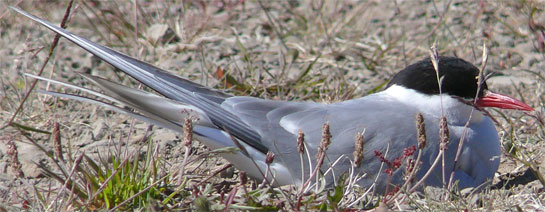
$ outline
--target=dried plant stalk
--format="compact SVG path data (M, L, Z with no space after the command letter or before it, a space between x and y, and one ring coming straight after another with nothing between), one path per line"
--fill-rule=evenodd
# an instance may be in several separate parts
M356 134L355 143L355 149L353 153L354 161L356 167L360 167L362 160L363 162L364 156L363 154L364 150L364 137L363 133L358 133Z
M185 167L187 164L188 158L190 157L192 140L194 139L192 138L193 132L193 125L192 120L188 118L184 122L184 128L183 126L184 134L184 144L185 148L184 157L178 176L178 182L177 180L178 185L181 185L183 181L183 177L185 172Z
M322 139L320 145L318 149L317 156L318 162L319 160L318 167L320 167L321 166L325 157L325 153L326 153L329 146L331 142L331 138L330 127L328 122L327 122L323 124L322 131Z
M241 185L246 185L247 183L247 175L245 171L240 171L239 176Z
M63 161L64 161L63 155L62 153L61 136L60 131L60 127L58 122L57 121L54 125L54 127L52 133L52 139L54 146L54 153L58 160Z

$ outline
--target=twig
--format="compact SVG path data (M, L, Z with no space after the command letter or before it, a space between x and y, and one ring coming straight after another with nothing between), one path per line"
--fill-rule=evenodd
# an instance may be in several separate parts
M185 167L186 165L191 152L191 146L193 138L192 136L193 134L193 124L190 118L185 119L184 128L184 144L185 148L184 157L178 176L178 180L177 182L180 186L183 180L183 179Z
M227 169L233 166L231 165L233 164L227 163L229 164L226 164L220 168L216 170L211 174L201 181L194 186L199 186L206 182L207 181L214 176Z
M8 125L12 126L13 122L20 111L21 110L24 103L27 99L35 87L38 81L36 78L31 85L30 89L27 92L8 123ZM43 72L45 68L53 53L53 51L57 45L59 40L61 36L58 34L56 34L54 39L51 45L50 50L37 75L40 76ZM73 0L71 0L68 5L64 16L61 22L60 27L62 28L66 28L66 23L70 14L70 11L72 6Z
M303 185L302 188L309 186L310 182L316 175L317 178L317 173L320 169L324 161L326 154L326 152L329 146L331 137L331 134L329 130L329 123L327 122L323 124L322 131L322 140L320 146L319 146L316 158L317 162L316 166L307 180ZM318 179L316 179L316 183L318 183ZM315 187L318 188L318 186Z
M70 172L66 179L64 184L61 188L61 190L57 195L52 203L56 203L61 195L69 185L70 184L72 184L71 188L72 187L75 185L71 183L68 183L72 180L71 179L81 162L85 154L85 151L83 151L80 156L76 159ZM63 206L61 205L60 205L61 207ZM71 193L73 193L72 191Z
M472 107L469 117L464 126L464 130L460 138L455 158L453 162L453 166L451 172L447 188L450 190L453 186L455 170L461 154L463 145L464 145L465 137L466 136L468 132L468 128L475 110L475 107ZM488 52L485 44L483 42L483 50L482 65L480 70L479 71L478 79L477 84L477 89L474 100L473 101L473 106L474 104L475 106L481 92L482 84L484 83L485 79L485 77L483 73L487 63L488 57Z
M264 11L268 20L273 27L275 33L277 34L278 38L281 42L282 46L283 46L285 51L288 51L289 49L285 43L282 35L275 26L276 26L273 21L271 16L270 15L268 10L266 9L265 8L261 0L256 1L258 2L260 6ZM281 28L281 25L277 26Z
M418 113L416 117L417 134L418 148L418 154L413 166L404 183L400 188L400 190L393 195L390 199L386 201L387 206L388 205L392 204L395 199L400 195L402 191L406 188L408 189L409 184L413 181L416 176L416 174L420 167L419 166L423 152L427 142L425 124L423 116L421 113Z

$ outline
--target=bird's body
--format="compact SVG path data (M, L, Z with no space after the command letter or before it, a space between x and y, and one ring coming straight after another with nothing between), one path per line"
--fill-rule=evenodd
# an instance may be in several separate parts
M386 169L375 154L380 152L386 155L386 159L392 160L404 154L405 149L418 145L415 118L419 112L423 115L426 127L427 145L421 151L421 165L415 179L421 179L436 159L440 148L440 119L447 117L450 141L445 152L445 165L436 165L424 182L426 185L441 186L447 181L452 171L461 188L476 187L492 179L499 165L500 143L494 124L490 118L477 109L478 105L527 110L532 109L520 102L508 104L501 101L487 105L486 84L477 85L478 69L469 63L454 57L439 57L439 72L442 79L442 91L438 90L437 75L429 59L421 61L404 69L390 83L384 91L356 99L330 104L265 100L260 98L241 96L232 96L194 83L70 33L23 11L13 8L19 12L44 25L145 84L165 97L125 87L98 77L82 75L100 86L106 95L94 93L98 96L135 109L138 113L100 101L67 94L48 92L48 94L95 103L151 123L180 132L185 118L192 118L195 122L193 134L209 148L239 147L238 142L245 151L221 154L237 168L245 171L254 178L262 179L267 171L266 154L270 151L276 155L270 167L276 185L296 184L301 185L308 179L316 162L316 157L322 138L322 127L325 122L330 125L331 143L321 170L330 185L342 174L348 172L354 167L352 163L356 135L363 133L364 143L363 160L360 167L354 169L354 174L366 175L357 183L366 187L375 185L381 188L387 184ZM297 138L300 131L304 133L306 151L301 162L301 154L298 150ZM404 169L397 169L393 174L391 184L403 184ZM459 160L455 165L454 161L460 141L464 141ZM477 106L467 104L477 97ZM74 88L87 91L79 87Z

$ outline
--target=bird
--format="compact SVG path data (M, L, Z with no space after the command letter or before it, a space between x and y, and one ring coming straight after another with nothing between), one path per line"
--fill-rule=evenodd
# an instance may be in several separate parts
M46 94L96 104L152 124L179 132L183 131L185 120L192 119L194 137L210 149L234 148L239 151L224 152L219 154L238 169L257 180L267 181L276 186L288 185L307 186L315 169L328 186L335 185L344 173L360 176L355 184L362 187L383 190L389 185L400 185L406 182L406 170L389 167L410 150L420 159L414 178L426 186L443 187L451 175L459 188L476 188L490 183L500 163L500 141L493 119L482 109L487 107L527 111L533 111L532 107L514 98L490 91L480 70L472 64L460 58L447 56L438 56L434 59L426 58L412 64L395 74L382 91L358 98L331 103L271 100L248 96L236 96L196 83L124 54L79 36L15 7L10 8L37 22L72 42L157 92L158 94L128 87L97 76L81 73L84 78L100 87L101 92L30 74L26 76L55 83L92 94L99 98L86 97L73 94L48 91L40 91ZM357 158L353 158L358 134L362 139L363 148ZM419 116L426 131L420 135L415 123ZM434 165L442 152L444 164ZM419 144L418 136L425 136L426 144ZM323 163L318 162L320 152L324 156ZM324 137L331 143L323 146ZM355 165L355 159L361 160L359 166ZM275 155L273 160L267 155Z

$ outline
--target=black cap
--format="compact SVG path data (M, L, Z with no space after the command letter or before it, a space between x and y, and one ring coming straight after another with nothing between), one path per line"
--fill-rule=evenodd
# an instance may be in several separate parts
M464 98L465 99L474 99L478 88L478 79L479 69L470 63L462 59L454 57L441 56L438 58L439 74L440 78L443 78L441 90L443 94L447 94ZM392 80L388 83L387 88L393 85L397 85L412 89L424 94L431 95L439 94L439 90L436 73L430 58L427 58L411 65L402 70L392 78ZM482 97L484 95L483 91L487 89L486 81L482 83L478 97Z

